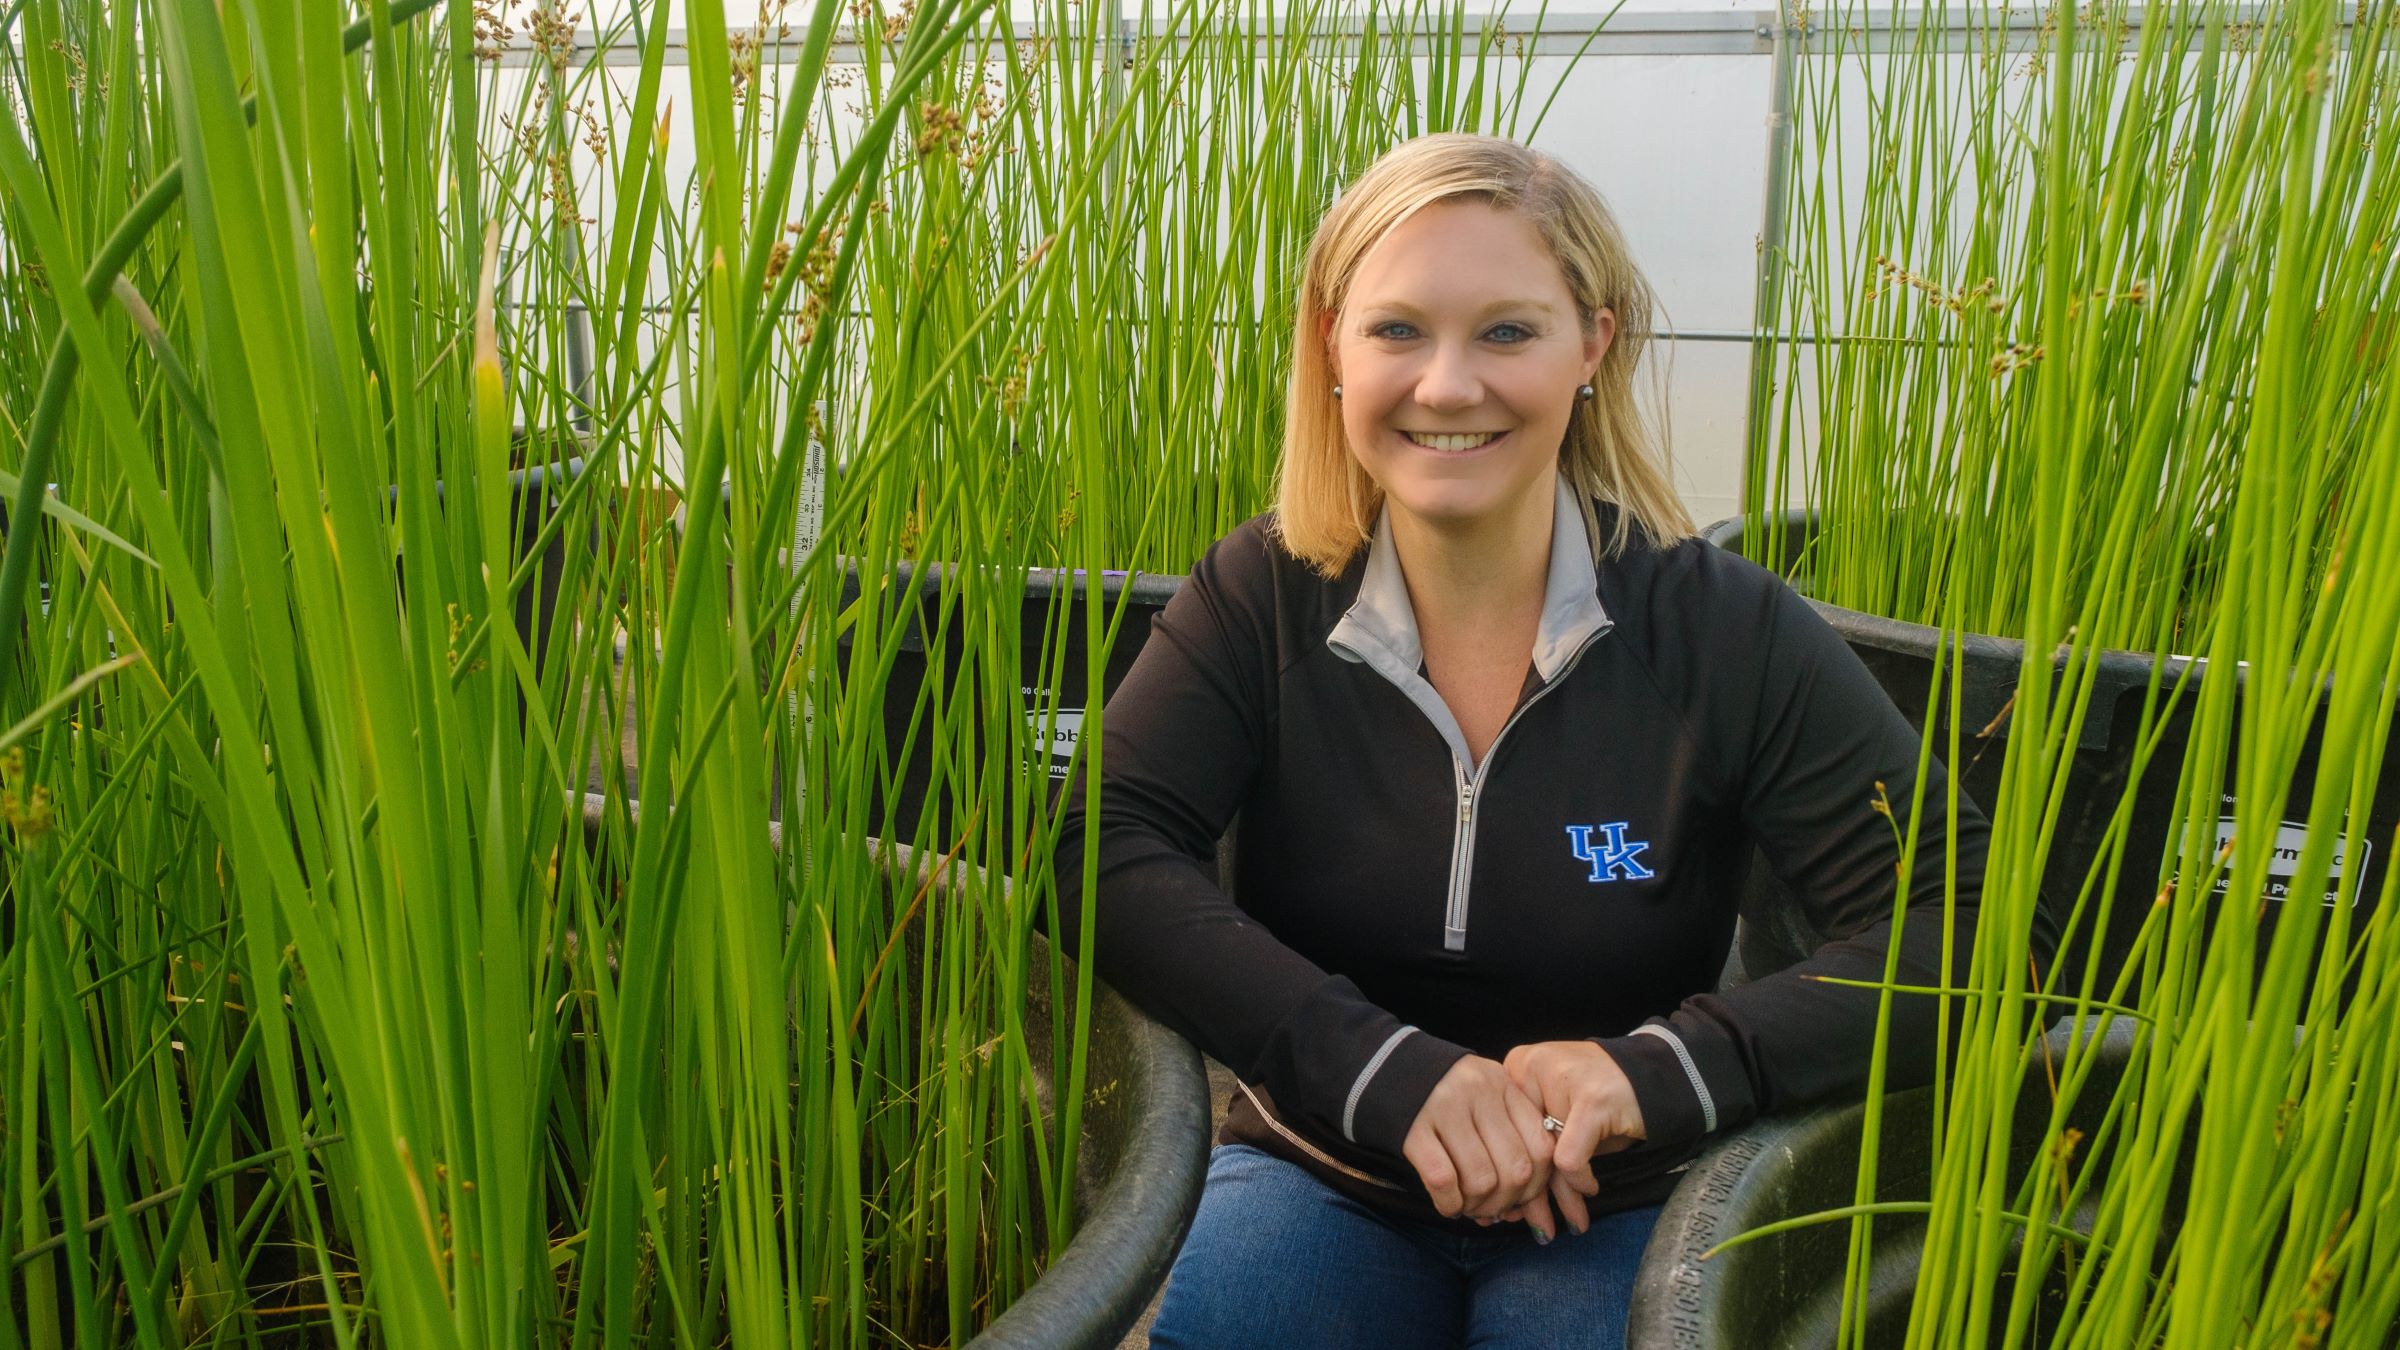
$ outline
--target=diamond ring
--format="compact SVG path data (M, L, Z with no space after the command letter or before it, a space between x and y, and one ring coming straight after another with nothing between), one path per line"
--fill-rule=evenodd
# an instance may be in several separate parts
M1545 1115L1542 1121L1542 1125L1545 1131L1555 1134L1562 1133L1565 1127L1565 1123L1553 1116Z

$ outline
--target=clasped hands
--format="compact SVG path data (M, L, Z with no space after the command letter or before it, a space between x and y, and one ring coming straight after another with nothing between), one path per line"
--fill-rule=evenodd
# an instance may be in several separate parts
M1593 1156L1619 1151L1646 1137L1642 1116L1626 1074L1605 1050L1590 1041L1549 1041L1518 1046L1501 1061L1470 1055L1459 1060L1438 1083L1413 1121L1402 1150L1445 1218L1465 1214L1485 1224L1523 1219L1545 1243L1559 1232L1560 1219L1579 1234L1590 1225L1586 1201L1600 1189L1591 1167ZM1555 1135L1542 1125L1545 1114L1565 1123Z

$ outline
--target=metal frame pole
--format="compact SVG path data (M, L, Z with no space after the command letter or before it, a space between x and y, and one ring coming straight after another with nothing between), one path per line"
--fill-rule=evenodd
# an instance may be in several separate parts
M1789 157L1793 116L1793 76L1800 36L1780 8L1771 13L1773 74L1768 125L1767 177L1759 236L1757 281L1751 349L1750 385L1744 422L1746 467L1761 464L1772 400L1775 351L1774 331L1779 313L1784 244L1788 215ZM1782 502L1766 503L1753 500L1753 472L1745 468L1741 507L1744 512L1782 508Z

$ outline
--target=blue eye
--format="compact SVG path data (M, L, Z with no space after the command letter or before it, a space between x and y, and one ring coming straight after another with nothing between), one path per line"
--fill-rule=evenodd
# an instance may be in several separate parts
M1513 331L1521 336L1501 339L1504 345L1517 345L1530 340L1534 335L1531 329L1514 321L1499 323L1485 333L1488 338L1506 331ZM1403 321L1388 321L1370 330L1368 335L1372 337L1383 337L1389 335L1393 329L1413 330L1413 326Z

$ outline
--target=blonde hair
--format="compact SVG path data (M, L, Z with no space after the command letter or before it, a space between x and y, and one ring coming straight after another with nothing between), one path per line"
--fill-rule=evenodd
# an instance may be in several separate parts
M1594 397L1577 401L1562 444L1559 465L1582 504L1596 560L1623 552L1636 525L1661 547L1697 533L1663 468L1664 434L1636 403L1633 375L1651 335L1655 295L1634 265L1615 218L1595 189L1556 158L1502 138L1439 132L1394 146L1360 175L1321 219L1304 260L1295 324L1294 354L1277 502L1278 531L1288 551L1328 578L1338 575L1370 540L1384 494L1348 451L1322 325L1324 315L1339 314L1364 257L1394 228L1428 205L1464 197L1519 214L1537 230L1564 275L1585 335L1592 333L1601 307L1614 311L1617 331L1593 378ZM1591 501L1594 497L1619 507L1605 539Z

